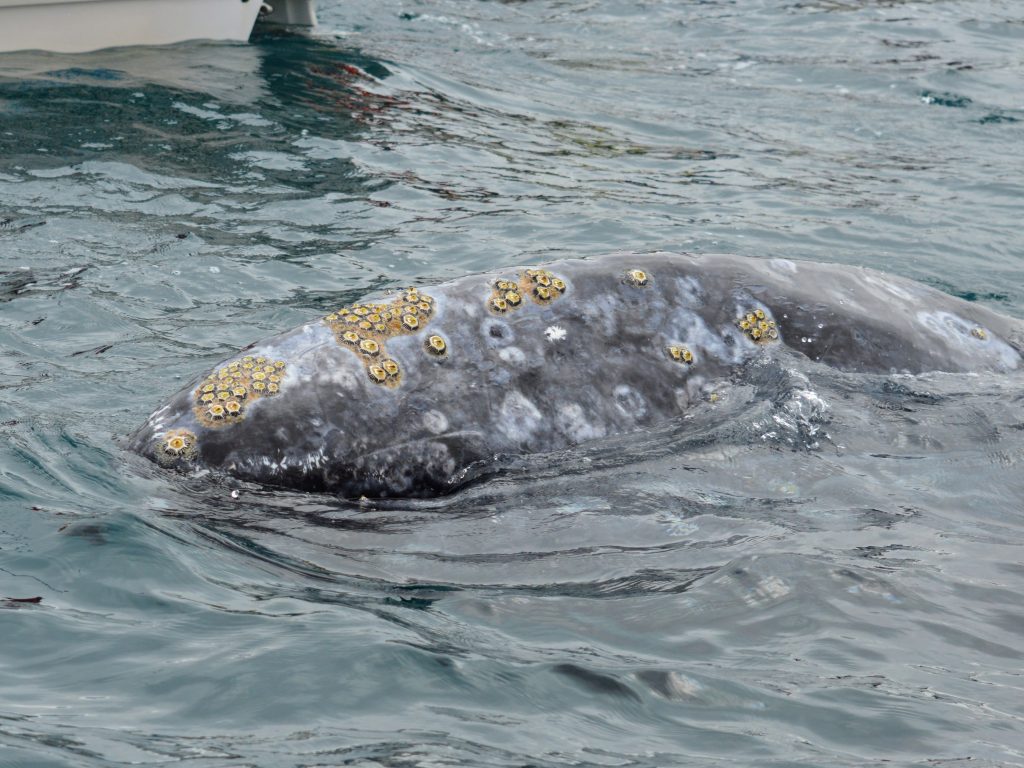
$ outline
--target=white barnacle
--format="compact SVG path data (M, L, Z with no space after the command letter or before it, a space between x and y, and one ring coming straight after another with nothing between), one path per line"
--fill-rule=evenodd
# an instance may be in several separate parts
M548 341L555 342L565 339L567 332L562 326L553 325L546 328L544 332Z

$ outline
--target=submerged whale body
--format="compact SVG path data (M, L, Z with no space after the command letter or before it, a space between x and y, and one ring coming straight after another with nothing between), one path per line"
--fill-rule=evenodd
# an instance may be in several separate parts
M470 276L426 289L411 288L356 304L252 346L218 366L156 411L131 438L132 449L168 467L215 469L246 480L355 497L431 496L449 492L481 472L499 456L546 452L647 427L711 404L715 385L758 356L799 354L841 370L869 372L1013 371L1022 367L1024 324L911 281L860 268L720 255L622 254Z

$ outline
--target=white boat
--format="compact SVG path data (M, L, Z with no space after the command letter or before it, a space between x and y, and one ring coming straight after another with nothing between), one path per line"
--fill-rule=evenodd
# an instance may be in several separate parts
M316 25L315 0L135 0L0 0L0 52L37 49L65 53L77 53L112 47L167 44L196 39L247 41L261 10L267 21L288 24Z

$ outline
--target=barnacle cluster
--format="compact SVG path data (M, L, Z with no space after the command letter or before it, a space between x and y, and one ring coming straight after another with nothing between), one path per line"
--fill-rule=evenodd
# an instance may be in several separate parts
M646 272L637 268L629 269L625 274L624 281L629 285L637 287L643 287L647 285L649 281L649 278Z
M764 344L777 340L779 336L775 321L769 318L764 309L756 308L745 313L736 320L738 326L748 338L757 343Z
M340 344L352 350L364 364L369 379L375 383L391 387L397 386L401 380L401 369L398 362L388 356L385 346L388 340L395 337L419 332L428 324L435 310L434 299L413 287L402 292L389 303L357 303L327 315L323 321L332 331ZM440 336L431 336L427 343L429 349L437 354L443 354L447 345ZM440 344L441 352L432 349L431 339L437 339Z
M285 361L269 359L261 356L247 355L216 370L204 379L194 392L194 413L201 423L209 427L218 427L237 422L244 417L247 406L261 397L271 397L279 394L281 384L287 373Z
M687 347L680 345L671 345L667 347L667 352L670 358L675 362L688 365L693 364L695 359L693 354Z
M165 464L172 464L181 459L190 459L195 455L197 441L194 433L185 429L168 430L158 441L156 457L159 462Z
M564 294L567 287L564 281L547 270L539 269L527 269L519 275L518 280L498 279L492 285L492 292L488 299L488 306L492 312L503 314L522 305L524 297L529 297L537 304L546 304Z

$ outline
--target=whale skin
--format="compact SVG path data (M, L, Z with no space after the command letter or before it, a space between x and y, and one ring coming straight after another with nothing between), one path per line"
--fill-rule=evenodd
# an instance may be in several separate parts
M185 470L207 469L269 485L355 497L420 497L444 494L487 472L498 457L548 452L649 427L711 404L716 386L764 355L799 355L843 371L914 374L931 371L1012 373L1022 368L1024 323L922 285L870 269L779 259L661 253L629 254L561 261L467 276L439 285L398 290L345 307L249 347L202 374L160 408L129 438L130 449L165 466Z

